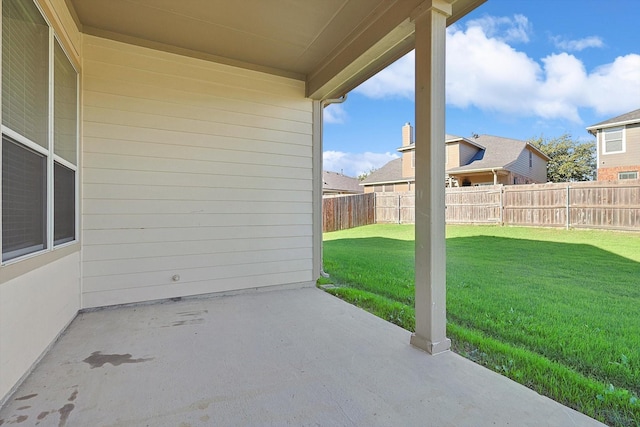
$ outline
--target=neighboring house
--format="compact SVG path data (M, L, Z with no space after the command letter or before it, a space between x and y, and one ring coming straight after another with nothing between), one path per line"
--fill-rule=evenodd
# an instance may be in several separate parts
M425 3L421 0L288 1L252 1L2 0L2 165L2 260L0 264L0 403L82 309L171 298L270 287L314 287L322 269L322 107L342 96L413 49L420 69L413 79L431 96L419 96L416 102L417 125L435 135L444 135L444 121L423 113L427 108L444 110L444 50L446 27L481 5L483 0ZM411 343L432 353L447 351L444 266L417 269L416 287L433 298L415 297L417 325ZM436 219L416 235L417 266L431 262L419 252L426 248L444 255L445 245L428 227L444 227L444 209L434 199L417 202ZM438 194L441 188L426 181L417 184ZM416 168L434 167L422 159ZM439 272L432 281L423 275Z
M446 134L445 138L446 152L444 185L449 186L465 186L503 184L507 185L516 184L543 183L547 181L546 169L549 158L537 148L524 141L488 135L480 135L469 138ZM402 157L391 161L368 176L362 183L366 192L394 192L413 191L415 183L415 146L412 127L408 122L402 129L402 146L397 150L402 153Z
M640 179L640 108L627 113L585 128L597 138L597 181Z
M359 185L360 181L356 178L346 176L341 173L327 171L323 171L323 196L358 194L363 193L363 188Z

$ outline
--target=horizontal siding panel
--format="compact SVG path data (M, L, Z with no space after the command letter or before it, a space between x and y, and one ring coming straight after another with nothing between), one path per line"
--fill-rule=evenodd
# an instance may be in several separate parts
M125 96L87 91L84 100L85 114L88 114L88 108L108 109L115 112L142 113L153 111L157 115L163 117L186 119L194 121L205 121L260 128L299 133L310 135L312 131L311 123L307 121L296 121L289 119L280 119L268 116L269 106L264 106L253 113L226 111L226 100L221 99L215 104L212 99L206 107L178 104L170 100L165 101L136 98L127 95Z
M225 239L173 242L151 243L139 243L104 245L86 245L83 259L85 262L94 261L133 259L176 256L199 255L206 254L211 256L222 253L234 253L236 257L243 258L243 252L260 250L301 249L308 247L310 242L310 237L284 237L253 239Z
M98 105L96 101L100 95L124 97L134 102L138 99L171 103L176 109L187 108L199 108L213 111L218 109L230 113L239 113L245 115L259 116L287 121L311 123L312 109L308 107L302 110L256 102L256 98L239 99L230 97L233 91L230 87L211 93L200 92L194 93L179 89L171 89L164 87L162 91L158 91L156 87L148 84L117 80L95 76L83 83L86 96L85 102L94 106Z
M275 249L263 251L253 250L243 252L241 256L232 252L225 252L214 254L204 254L146 258L92 261L85 262L83 273L85 277L91 277L163 271L168 272L180 271L213 267L250 264L256 263L279 262L283 261L301 259L312 260L312 248L293 248L291 249Z
M191 200L244 201L270 201L291 202L312 202L312 195L310 191L282 190L272 190L266 191L258 189L234 188L219 188L167 186L123 185L101 184L83 184L84 198L91 199L150 200Z
M163 228L90 230L85 230L83 236L83 244L87 246L96 245L106 245L134 243L159 243L170 244L177 242L232 239L237 240L249 239L299 237L312 237L312 225L288 225L272 225L268 227L260 226L233 226L195 227L167 229Z
M265 274L253 276L203 280L204 281L186 283L180 282L148 287L134 287L126 289L111 290L96 292L86 292L83 296L83 307L96 307L106 305L112 305L133 302L147 301L151 298L156 299L162 299L185 296L206 294L216 292L222 292L289 284L306 283L312 281L311 270L306 270L271 274Z
M271 105L304 111L310 110L304 98L297 98L299 94L304 93L304 84L297 88L287 88L281 92L276 89L283 86L270 84L266 85L262 82L251 79L239 79L235 82L212 80L214 74L208 79L196 79L170 75L166 75L156 70L128 68L117 64L86 59L85 56L83 72L87 78L94 77L111 79L116 85L118 81L126 81L151 86L197 93L212 93L243 100L251 100L256 103Z
M232 163L220 161L209 161L192 159L147 157L143 154L136 156L118 154L88 153L84 152L83 157L83 169L101 169L116 176L122 170L153 172L187 173L255 177L268 177L311 180L311 170L303 167L285 167L274 165L239 163Z
M94 116L85 117L84 135L89 142L104 140L110 141L115 140L165 143L174 145L224 149L235 149L251 143L259 142L256 151L260 152L259 148L272 145L276 147L278 143L292 150L296 149L295 145L305 145L305 141L309 140L310 136L301 134L216 123L211 123L208 129L196 129L189 125L174 125L166 124L167 118L158 117L156 122L157 126L152 123L143 123L136 120L124 119L118 123L107 117L96 117L94 110ZM309 152L303 152L303 155L309 155ZM281 150L276 152L282 153L287 150Z
M103 214L137 214L154 215L160 212L164 214L190 214L194 213L203 214L242 214L248 212L259 214L312 214L312 203L284 203L277 201L252 201L248 200L238 201L201 201L179 200L156 200L152 201L144 200L89 200L85 199L83 207L84 214L88 215Z
M206 161L216 161L240 164L263 164L275 166L296 167L311 167L311 157L293 156L289 155L252 152L243 152L235 150L223 150L212 148L171 145L164 143L145 142L126 140L117 140L90 138L85 139L85 153L115 154L148 157L154 157Z
M83 305L89 306L129 302L238 289L312 281L312 102L304 97L304 82L291 80L87 36L84 46L83 101ZM173 283L171 277L179 273L181 281Z
M268 175L259 177L239 175L231 176L223 174L177 173L131 170L121 170L116 173L112 170L87 168L83 176L83 183L88 184L115 184L124 185L129 184L162 186L167 185L187 187L234 188L268 189L295 190L310 191L312 187L312 179L297 179L272 177Z
M88 292L123 289L135 287L143 283L146 288L171 283L173 275L177 274L181 277L179 283L185 284L213 279L229 279L244 276L257 276L294 271L303 271L311 267L311 259L295 259L275 262L248 262L243 264L239 264L168 271L160 271L126 274L120 274L105 276L85 277L83 283L83 289Z
M197 120L185 118L176 118L170 119L166 116L153 114L122 111L104 108L92 107L85 107L85 125L84 133L86 137L104 138L105 126L108 131L109 139L119 139L137 141L160 142L164 141L187 146L191 145L205 147L218 142L217 148L234 148L253 143L259 142L258 150L263 145L275 145L267 142L288 144L290 150L295 150L297 145L304 145L311 134L304 132L291 132L270 129L266 127L259 127L250 121L244 125L213 121Z
M241 226L252 225L256 226L291 225L311 225L312 221L310 215L288 214L277 214L265 215L250 213L239 214L199 214L177 215L158 214L153 216L141 215L85 215L83 221L83 229L120 229L194 227L233 226Z
M219 81L236 86L245 87L274 96L279 95L285 97L295 96L304 85L303 81L271 75L195 58L186 57L168 52L159 51L107 40L87 35L86 42L91 48L87 50L84 56L85 61L120 65L128 69L153 70L162 70L161 75L176 78L199 80L206 82ZM246 83L252 82L253 86Z

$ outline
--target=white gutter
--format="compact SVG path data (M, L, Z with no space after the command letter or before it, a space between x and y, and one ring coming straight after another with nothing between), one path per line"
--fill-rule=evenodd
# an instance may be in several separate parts
M339 98L327 99L320 102L321 108L320 107L319 128L319 155L314 163L318 168L319 172L317 177L314 177L321 182L319 194L320 202L319 204L320 210L319 222L322 224L323 215L322 214L322 204L323 160L322 156L323 154L323 111L326 106L333 104L339 104L345 102L347 98L347 94L345 94ZM320 269L319 273L321 277L330 277L324 270L323 263L323 250L322 227L320 224Z

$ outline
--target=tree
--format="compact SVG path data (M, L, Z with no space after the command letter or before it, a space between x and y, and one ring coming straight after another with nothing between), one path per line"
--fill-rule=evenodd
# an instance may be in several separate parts
M550 158L547 167L547 179L552 182L588 181L594 178L596 171L596 148L595 141L582 142L572 139L570 135L566 134L556 138L548 138L540 137L529 140L529 143L536 147Z
M377 168L371 167L369 170L358 175L357 178L360 181L362 181L368 177L369 175L377 170Z

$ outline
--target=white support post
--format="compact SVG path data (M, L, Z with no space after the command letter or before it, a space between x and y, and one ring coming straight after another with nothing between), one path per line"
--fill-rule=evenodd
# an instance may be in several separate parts
M323 220L322 207L323 174L322 151L322 135L323 107L321 101L313 101L312 149L312 193L313 217L312 221L313 225L312 258L313 265L312 278L314 282L320 277L322 270L322 242L323 228L322 224Z
M450 2L443 0L427 0L411 14L415 24L415 101L416 139L415 230L415 304L416 330L411 339L411 344L433 354L450 350L451 342L446 336L446 254L445 231L445 190L443 180L445 176L445 60L446 20L452 11Z

